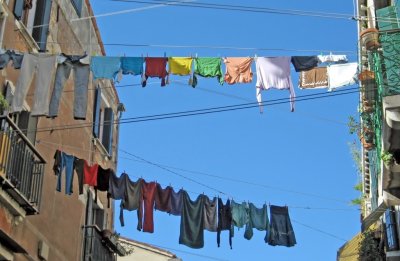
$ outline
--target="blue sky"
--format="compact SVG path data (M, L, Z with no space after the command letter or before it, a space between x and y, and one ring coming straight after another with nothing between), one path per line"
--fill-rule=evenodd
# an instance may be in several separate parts
M136 213L125 212L125 227L121 228L116 215L115 229L124 236L166 248L185 260L335 260L337 249L360 230L360 215L358 208L348 203L359 195L353 188L358 179L348 144L356 138L348 134L347 117L356 114L359 96L354 94L297 102L295 112L291 113L288 103L265 107L262 115L257 108L170 119L132 123L121 125L118 173L126 171L133 180L142 177L146 180L187 190L193 199L201 192L211 197L219 195L216 191L181 177L187 177L223 192L220 196L225 200L227 195L238 201L246 200L261 208L263 203L288 205L298 244L292 248L269 246L263 242L264 232L255 231L253 239L249 241L243 238L244 229L236 231L233 241L233 250L229 249L227 232L223 233L221 248L216 247L216 233L205 232L205 248L197 250L178 244L180 217L155 212L155 234L142 233L136 230ZM113 1L98 1L92 4L96 15L117 11L140 8L129 13L97 18L104 44L206 46L215 48L186 47L182 48L139 46L106 46L107 55L114 56L191 56L280 56L334 54L347 54L350 61L357 61L357 35L356 22L350 19L341 19L181 7L142 8L151 4L126 3ZM233 105L256 101L254 84L257 77L254 72L253 83L220 86L215 79L199 78L198 86L194 89L187 85L188 77L171 76L171 84L161 89L158 79L151 79L146 88L139 87L140 77L127 76L117 85L120 99L126 106L125 118ZM252 0L248 1L221 1L217 4L224 4L347 14L350 18L354 12L352 1L339 0L335 1L291 0L269 2ZM271 90L262 92L264 100L288 98L288 91ZM297 89L298 74L292 68L292 78L297 96L319 93L326 94L326 90L309 91ZM137 157L165 166L174 167L173 173L139 160ZM258 50L220 49L216 46L230 46L244 48L254 47ZM283 51L259 50L263 49L284 49ZM201 0L194 3L205 3Z

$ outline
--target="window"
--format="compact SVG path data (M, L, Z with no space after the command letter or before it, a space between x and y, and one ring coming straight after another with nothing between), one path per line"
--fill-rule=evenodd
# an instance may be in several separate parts
M108 104L101 94L101 89L99 86L95 91L95 97L93 115L93 133L94 137L98 139L101 143L107 152L109 156L112 156L113 131L114 127L114 113L112 109Z
M75 10L76 10L78 16L81 17L82 4L82 0L71 0L72 5L73 5Z
M29 110L24 110L19 113L16 113L12 115L12 119L16 124L18 127L28 139L32 144L35 144L36 138L36 133L38 118L33 116L31 116L31 114ZM6 82L5 93L5 98L10 106L13 99L13 97L15 88L12 82L8 81ZM24 102L24 109L28 109L28 105Z
M42 51L46 49L47 35L49 30L49 26L51 9L52 0L33 0L29 1L23 0L16 0L14 7L14 13L15 17L28 27L28 30Z
M390 208L385 211L385 221L386 239L388 250L391 251L397 250L399 249L398 245L397 234L396 224L395 220L394 209Z

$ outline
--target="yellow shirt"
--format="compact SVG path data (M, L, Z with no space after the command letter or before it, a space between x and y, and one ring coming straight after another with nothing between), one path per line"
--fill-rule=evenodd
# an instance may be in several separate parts
M193 59L190 57L169 57L168 60L169 66L169 70L168 72L173 74L180 75L188 75L191 73L192 61Z

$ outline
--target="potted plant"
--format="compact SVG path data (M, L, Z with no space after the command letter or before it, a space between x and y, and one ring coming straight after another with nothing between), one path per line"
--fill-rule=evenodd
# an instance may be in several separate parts
M386 168L393 172L400 172L400 165L398 161L398 151L396 151L393 153L388 151L384 151L381 155L381 159L383 162Z
M348 125L350 134L354 134L356 133L359 137L361 143L366 150L371 150L374 146L374 142L373 144L374 138L374 133L371 127L367 125L363 126L362 128L361 123L357 122L353 116L349 116L349 118ZM365 122L370 124L372 123L365 120L368 118L364 119Z
M363 70L363 71L359 73L358 77L359 81L361 81L363 83L371 81L374 81L375 79L375 73L373 71L367 70Z
M361 31L360 34L360 40L362 45L366 47L366 49L370 51L375 50L380 47L379 40L379 31L375 28L368 28L366 29Z
M374 103L373 101L365 100L365 98L362 102L362 111L366 112L367 113L372 113L374 110Z

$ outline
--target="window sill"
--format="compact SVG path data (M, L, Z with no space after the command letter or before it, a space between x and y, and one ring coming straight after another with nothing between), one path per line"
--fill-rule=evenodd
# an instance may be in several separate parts
M93 143L95 147L96 145L96 149L97 147L101 153L106 157L103 157L107 160L111 159L111 156L103 145L99 138L93 138Z
M29 32L25 25L20 21L16 19L15 18L15 22L16 26L28 45L30 50L34 53L37 53L40 48Z

